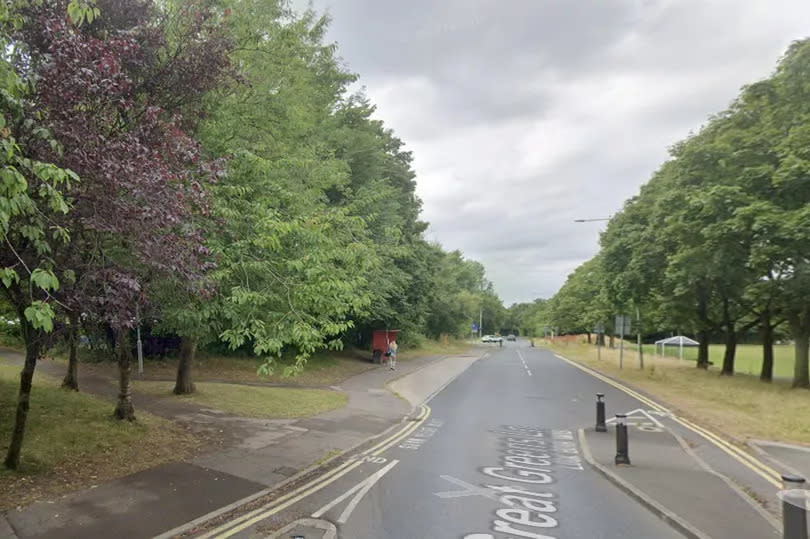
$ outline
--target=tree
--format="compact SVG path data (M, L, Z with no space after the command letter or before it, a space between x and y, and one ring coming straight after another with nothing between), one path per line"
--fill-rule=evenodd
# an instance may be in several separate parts
M158 8L150 2L131 3L120 0L99 0L100 17L71 23L65 20L66 1L31 5L26 12L27 21L15 38L32 65L31 79L37 81L36 92L29 104L65 149L59 154L52 145L40 144L34 148L36 155L77 171L84 179L71 192L75 210L58 224L73 231L69 244L53 256L73 273L74 281L64 302L68 308L86 313L90 322L108 326L114 331L121 376L116 418L134 420L130 389L127 342L140 305L146 302L145 284L158 276L172 274L192 281L201 273L201 235L190 216L206 208L205 182L216 170L201 158L195 141L184 133L184 128L193 128L193 121L181 114L219 81L227 65L228 40L220 35L210 13L195 3L183 3L189 24L182 28L183 39L170 39L160 21Z
M32 380L37 362L47 341L46 334L53 330L55 314L53 306L60 283L52 253L56 247L70 241L67 228L51 224L51 217L69 212L70 205L64 194L78 178L74 172L31 157L29 140L41 141L59 151L60 145L41 124L35 121L36 115L26 114L25 100L29 98L27 81L18 75L13 62L20 53L11 33L23 26L24 18L8 2L0 5L0 47L7 53L0 58L0 228L6 248L0 250L0 276L7 299L16 311L26 349L13 430L4 465L11 469L18 469L29 408Z

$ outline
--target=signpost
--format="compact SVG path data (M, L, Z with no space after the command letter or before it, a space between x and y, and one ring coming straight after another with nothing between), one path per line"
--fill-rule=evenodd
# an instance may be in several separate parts
M642 346L641 325L641 318L640 311L638 307L636 307L636 319L637 325L636 329L637 341L637 345L639 361L639 365L640 369L644 370L643 350Z
M473 322L472 324L471 331L471 338L474 338L475 334L475 333L479 331L479 325Z
M604 328L602 324L597 324L594 329L594 331L597 335L596 339L597 351L597 359L601 361L601 336L604 331Z
M621 369L623 365L623 340L625 335L632 333L631 322L631 318L627 315L616 315L615 320L615 329L619 334L620 339L619 354L619 368Z

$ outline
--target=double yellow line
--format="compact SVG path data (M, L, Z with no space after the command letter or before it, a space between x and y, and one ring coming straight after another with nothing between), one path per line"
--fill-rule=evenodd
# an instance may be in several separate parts
M238 517L210 531L197 539L224 539L232 536L267 518L280 512L336 481L362 464L364 456L378 456L392 446L408 436L424 422L430 414L430 408L425 405L421 405L419 414L414 421L402 427L396 432L374 446L361 453L359 458L351 458L337 467L290 492L274 500L269 504Z
M778 489L782 488L781 474L774 469L748 453L726 441L716 434L688 420L676 416L667 409L649 398L614 380L590 368L555 353L556 357L614 387L647 405L654 410L666 413L677 423L703 437L753 472Z
M413 423L405 427L390 437L360 454L365 455L377 456L407 437L414 431L422 425L431 412L431 408L424 404L420 406L420 412Z

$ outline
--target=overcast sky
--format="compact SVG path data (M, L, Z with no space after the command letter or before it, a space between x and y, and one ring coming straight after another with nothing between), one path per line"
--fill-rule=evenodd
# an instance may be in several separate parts
M574 219L607 217L622 207L666 157L667 147L699 127L708 115L726 107L742 85L768 75L790 42L810 35L810 1L801 0L313 0L314 9L333 16L329 39L338 43L340 54L378 108L377 114L414 152L419 195L424 203L423 217L431 223L427 237L482 262L505 304L552 296L572 270L598 251L598 234L604 223L574 223Z

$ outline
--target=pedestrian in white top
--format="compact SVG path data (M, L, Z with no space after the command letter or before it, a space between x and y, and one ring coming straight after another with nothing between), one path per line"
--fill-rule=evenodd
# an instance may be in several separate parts
M388 351L390 370L394 370L396 365L396 361L398 346L396 340L392 341L389 341L388 346Z

